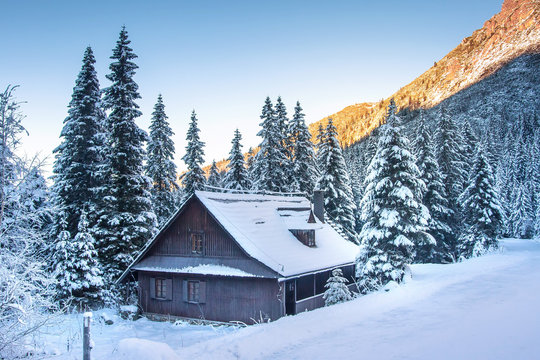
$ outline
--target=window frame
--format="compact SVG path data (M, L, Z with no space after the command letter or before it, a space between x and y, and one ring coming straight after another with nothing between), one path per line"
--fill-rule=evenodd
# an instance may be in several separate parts
M166 300L167 298L167 290L168 292L167 285L167 278L157 277L155 279L155 299L162 300Z
M204 232L200 231L191 231L189 235L190 246L191 254L194 255L204 255Z
M201 294L200 289L201 285L199 280L187 280L187 302L190 303L197 304L201 303Z

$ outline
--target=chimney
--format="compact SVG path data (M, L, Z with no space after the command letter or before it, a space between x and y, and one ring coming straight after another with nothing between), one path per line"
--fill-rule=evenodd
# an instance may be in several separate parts
M313 196L313 208L315 216L322 222L324 223L324 191L320 190L315 190Z

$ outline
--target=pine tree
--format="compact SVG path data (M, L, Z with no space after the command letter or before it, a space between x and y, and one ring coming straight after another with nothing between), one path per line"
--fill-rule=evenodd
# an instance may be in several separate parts
M458 249L460 258L469 258L473 256L479 255L488 250L497 248L503 218L501 208L495 188L495 182L493 177L491 168L484 155L483 147L479 146L472 171L473 176L471 177L469 185L464 191L459 200L462 205L465 218L465 231L460 240Z
M511 206L512 211L508 220L512 223L513 236L519 238L531 238L534 231L534 216L535 216L533 204L532 185L530 181L527 181L523 183L515 183L513 186L512 198L513 202Z
M292 161L291 167L292 171L290 176L293 181L292 190L299 191L309 195L312 194L317 181L318 175L316 158L313 144L311 141L312 136L304 120L305 115L302 112L302 108L299 102L297 102L294 115L290 123L290 153Z
M151 179L143 174L143 161L145 157L144 144L148 135L136 125L135 119L141 115L135 100L139 98L138 86L133 79L137 65L131 61L137 57L129 46L127 31L123 27L111 57L113 61L108 68L112 71L106 76L113 84L104 91L104 106L110 111L107 123L109 134L107 141L108 151L106 155L106 184L103 191L105 203L95 232L100 258L109 281L115 280L129 265L137 251L152 237L156 230L156 217L152 210L151 195L149 191L151 187Z
M470 175L470 170L473 167L475 159L475 152L478 142L478 138L476 134L472 128L470 122L465 118L462 129L463 149L463 153L466 165L465 169L464 178L465 181L464 186L466 186Z
M221 175L217 167L215 160L213 160L209 173L209 175L207 181L207 185L218 188L222 187L222 180Z
M426 189L423 194L422 201L429 211L431 217L428 226L428 232L436 239L436 244L429 242L427 243L417 244L416 257L416 262L437 262L450 261L444 255L450 252L446 245L445 241L451 233L450 227L446 224L446 220L450 217L451 211L448 207L445 190L437 161L435 157L434 144L431 135L427 129L424 118L421 113L417 130L417 136L414 144L417 160L417 165L420 172L420 178L426 185Z
M290 123L285 105L282 101L281 96L278 96L275 108L275 116L277 124L277 130L281 140L281 145L280 149L282 153L283 162L282 165L285 174L283 191L294 191L294 168L292 164L292 140L290 132Z
M460 132L453 118L447 115L441 105L440 112L440 117L436 135L436 144L438 151L437 158L446 192L449 207L452 211L445 220L452 232L449 236L444 239L445 247L450 251L443 256L451 261L458 259L458 240L462 219L458 199L463 190L463 185L466 180L466 159L463 154L463 140Z
M87 47L83 59L83 64L76 81L69 107L68 114L61 133L62 143L53 151L55 154L53 191L56 205L62 212L66 226L65 230L72 234L76 234L80 215L83 208L89 209L90 214L95 214L101 201L97 192L101 179L96 175L103 159L102 152L104 144L103 131L103 120L105 116L101 108L101 102L99 84L94 66L95 60L91 47ZM55 229L53 236L58 236L60 229ZM97 219L90 218L93 224Z
M200 131L197 124L197 119L195 111L193 109L190 125L186 137L188 143L186 147L186 153L183 158L184 161L187 167L187 171L184 175L182 182L184 189L184 199L188 198L197 190L201 189L206 180L205 177L204 172L201 167L203 163L204 150L203 149L205 143L200 140L199 133Z
M263 121L259 124L262 128L257 135L263 138L254 162L252 175L254 180L254 187L259 190L275 191L278 192L287 191L286 173L283 166L287 163L287 159L284 155L283 146L283 139L280 126L279 126L270 98L267 97L260 117Z
M429 220L429 211L421 202L421 196L426 186L420 178L420 174L415 162L415 157L409 150L409 142L404 135L399 119L396 114L396 108L392 99L389 107L386 123L381 127L377 151L370 164L365 182L365 192L362 201L362 218L365 223L360 234L361 251L357 259L357 276L361 290L367 292L380 288L390 281L401 282L404 278L406 266L413 261L415 245L434 241L426 232Z
M245 165L244 158L243 154L241 150L242 146L240 142L242 138L240 132L236 128L232 142L232 146L229 158L228 170L225 176L224 183L224 187L228 189L245 190L249 188L249 183L247 171Z
M73 298L76 303L80 305L91 305L101 300L101 290L104 285L102 274L97 259L97 253L94 247L94 239L88 230L88 222L86 218L86 214L82 211L79 221L78 232L74 239L70 239L71 236L67 230L61 231L56 247L60 261L57 263L56 272L58 279L59 298L64 299Z
M347 284L348 280L344 278L341 269L337 268L337 269L332 270L332 276L330 277L325 285L326 290L323 295L323 299L325 300L325 306L328 306L352 300L352 295L346 284Z
M329 119L325 134L325 142L321 145L320 153L324 154L323 163L321 167L321 175L315 188L324 191L325 203L325 211L331 220L335 221L338 225L352 232L355 227L354 214L356 208L350 184L350 180L341 147L338 138L337 130L333 124L332 119Z
M323 173L326 160L327 154L324 153L326 149L325 144L326 142L325 131L322 123L320 123L317 131L316 142L315 147L316 145L316 160L317 166L319 173Z
M161 225L171 217L177 205L175 192L180 188L176 182L176 166L173 161L174 159L175 147L171 137L174 134L167 121L168 117L165 113L162 96L159 95L152 114L152 119L150 127L150 140L147 147L148 158L146 166L146 175L152 179L153 186L151 190L153 207L159 223Z

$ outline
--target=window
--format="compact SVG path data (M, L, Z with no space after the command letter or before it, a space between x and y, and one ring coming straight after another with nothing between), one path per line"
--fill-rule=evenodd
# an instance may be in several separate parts
M202 304L206 302L206 281L194 280L183 280L183 301L188 303L195 304Z
M155 281L155 297L158 299L166 299L167 297L167 292L168 288L166 279L160 278L156 278Z
M193 232L190 234L191 246L191 250L192 254L196 254L201 255L203 254L203 233L199 233Z
M190 302L199 303L200 299L200 282L198 281L188 281L188 302Z
M290 229L289 231L300 241L305 245L309 247L314 247L316 246L315 239L315 231L311 229L309 230Z

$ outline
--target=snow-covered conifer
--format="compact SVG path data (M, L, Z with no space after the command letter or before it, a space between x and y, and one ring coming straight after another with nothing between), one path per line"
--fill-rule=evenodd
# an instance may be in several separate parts
M318 178L318 174L316 158L313 144L311 141L312 136L304 120L305 115L302 112L302 108L299 102L297 102L294 115L290 123L290 144L292 164L292 170L293 189L307 194L312 194Z
M498 195L495 190L495 183L491 168L484 155L483 146L479 146L472 171L472 176L467 187L459 199L460 204L462 204L465 223L465 230L460 239L458 248L460 257L467 258L478 255L490 249L497 248L503 219L501 207L498 199Z
M320 151L324 156L324 162L321 167L321 174L316 186L317 189L324 191L325 205L325 211L331 219L344 228L352 232L355 227L354 213L356 209L350 183L350 180L340 144L338 138L337 130L333 123L332 119L329 119L325 134L325 141L322 145Z
M201 189L206 182L206 179L202 168L204 152L203 148L205 143L200 140L198 124L197 125L198 120L195 112L193 109L191 116L190 125L186 135L187 144L186 147L186 153L182 158L187 167L187 172L183 175L182 183L184 187L184 199L188 198L197 190Z
M209 175L206 183L210 186L215 187L222 187L222 178L219 170L215 161L216 160L213 160L209 173Z
M263 138L261 143L253 165L252 177L254 181L254 187L259 190L278 191L288 191L284 165L288 161L284 154L283 147L283 139L281 129L276 117L271 100L268 96L263 107L261 116L262 122L260 123L261 129L257 135Z
M128 267L137 251L152 237L156 230L156 217L152 209L150 189L152 180L144 174L143 161L146 155L143 146L148 137L146 133L136 125L135 119L141 115L135 100L139 98L138 87L133 77L138 66L132 61L137 57L129 46L127 31L123 27L111 57L113 61L108 68L112 71L106 76L113 84L104 90L103 104L110 112L106 123L108 131L106 162L106 184L103 190L105 204L94 232L99 250L100 259L109 281L115 280Z
M100 179L96 174L103 159L102 152L104 144L103 131L103 120L105 116L101 108L100 88L94 65L95 59L91 48L87 47L83 59L83 64L77 78L69 106L68 115L64 121L64 125L60 136L63 142L54 150L55 156L53 184L54 202L63 214L66 224L66 230L76 235L81 212L84 207L95 215L101 201L96 189L101 185ZM57 236L60 230L55 229L53 236ZM91 218L92 223L96 220Z
M243 154L241 150L242 146L240 142L242 138L238 129L236 129L234 135L232 142L232 147L230 152L228 168L224 181L224 187L228 189L245 190L249 188L249 182Z
M436 135L437 158L446 192L448 201L448 207L453 211L449 215L446 222L452 230L451 234L443 241L450 252L444 256L456 261L458 256L457 241L459 234L459 229L462 224L462 221L458 199L462 192L466 179L467 174L466 169L466 159L464 155L463 140L460 132L453 118L447 114L441 105Z
M422 193L425 192L425 185L420 178L420 173L415 163L415 158L409 149L409 141L403 134L400 120L396 114L396 107L393 100L389 105L386 123L381 126L377 151L370 164L365 182L365 192L362 201L362 218L365 223L359 236L361 241L361 252L357 259L357 276L361 290L367 292L378 289L390 281L401 282L405 274L406 266L413 261L415 244L434 242L433 238L426 232L429 221L429 211L421 202Z
M344 277L341 269L337 268L337 269L332 270L332 274L325 285L326 290L323 295L323 299L325 300L325 306L333 305L336 304L351 300L353 298L351 293L347 286L348 280Z
M56 247L57 255L59 260L56 266L55 272L58 279L59 298L64 299L73 299L77 305L91 305L101 300L101 290L104 285L102 274L97 259L97 253L94 247L94 239L88 230L88 223L84 210L80 216L77 235L72 239L67 229L60 232Z
M170 127L164 110L165 106L161 94L160 94L155 105L150 126L150 140L147 146L148 159L146 165L146 175L152 179L152 189L151 189L153 208L160 225L164 223L173 213L177 205L175 192L180 188L176 182L176 166L173 161L174 159L175 147L171 137L174 133Z
M417 161L417 165L420 172L420 177L426 186L422 199L423 204L428 208L431 217L428 226L428 232L436 239L436 244L429 242L416 245L416 262L442 262L451 261L444 255L450 252L446 245L445 241L451 232L450 228L446 222L452 212L448 207L445 190L442 180L442 176L435 156L434 145L431 135L426 126L424 118L421 113L419 120L415 142L415 146Z

